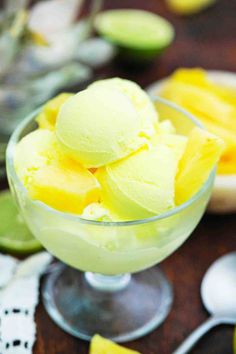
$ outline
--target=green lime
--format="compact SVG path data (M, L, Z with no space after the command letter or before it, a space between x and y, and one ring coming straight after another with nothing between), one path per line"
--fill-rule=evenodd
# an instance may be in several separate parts
M22 218L19 213L16 204L11 194L8 190L0 193L0 249L6 251L16 253L29 253L34 252L42 248L41 244L36 240L25 224Z
M123 9L116 10L113 10L102 12L96 16L95 23L95 27L98 33L106 39L118 46L123 53L135 59L151 59L157 54L161 52L170 45L174 37L174 30L172 25L165 19L153 13L141 10Z

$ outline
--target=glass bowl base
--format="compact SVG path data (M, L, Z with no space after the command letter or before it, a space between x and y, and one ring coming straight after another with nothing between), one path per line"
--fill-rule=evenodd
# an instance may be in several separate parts
M84 340L90 340L95 333L117 342L124 342L139 338L152 331L164 321L170 310L173 299L171 286L161 271L156 267L132 275L130 279L126 276L125 286L115 287L114 292L109 287L105 290L100 287L95 286L88 280L92 273L83 273L62 264L59 264L54 271L46 277L43 287L43 299L45 307L48 313L57 325L72 335Z

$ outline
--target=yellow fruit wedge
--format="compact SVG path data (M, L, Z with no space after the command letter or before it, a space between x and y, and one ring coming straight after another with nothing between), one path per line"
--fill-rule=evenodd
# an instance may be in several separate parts
M197 113L201 120L201 115L203 115L210 121L214 122L220 126L224 126L229 130L233 129L236 133L236 110L234 106L224 101L219 99L216 95L207 89L200 87L194 86L190 84L179 82L174 81L166 84L163 88L163 95L165 98L175 102L189 111L192 112L193 108Z
M25 136L18 144L16 148L14 163L16 171L21 181L29 192L30 196L34 199L39 200L61 211L75 213L81 213L86 206L91 203L99 201L100 191L100 186L94 175L88 170L73 160L69 158L60 151L54 132L46 129L38 129Z
M175 71L170 78L165 82L161 91L161 96L176 103L187 110L203 123L206 128L212 133L215 134L224 140L226 146L219 162L217 173L220 174L236 174L236 90L229 86L225 86L215 83L209 79L207 72L201 69L186 69L182 68Z
M72 96L72 94L68 93L62 93L47 102L43 107L42 111L41 111L36 119L38 123L40 128L45 129L53 130L55 126L57 116L59 111L61 107L68 98Z
M200 68L194 68L190 69L180 68L173 73L171 77L171 80L178 81L183 83L187 83L198 87L207 89L212 93L213 93L222 99L229 103L236 105L236 90L230 87L217 84L216 84L208 78L207 72Z
M178 68L171 76L171 80L183 82L199 86L204 87L205 87L209 84L206 83L209 81L204 70L200 68L191 68L193 69L185 68Z
M215 0L166 0L169 7L172 11L178 14L183 15L191 15L197 13L206 8L215 2Z
M90 349L89 354L140 354L139 352L126 348L123 347L109 340L104 338L99 335L95 335L92 339L90 346Z
M77 213L81 213L88 204L98 201L100 196L100 186L93 174L83 167L72 163L68 165L64 163L63 166L55 163L51 165L46 165L37 170L32 176L30 182L28 185L28 190L31 197L33 199L39 200L56 209L64 212Z
M214 166L218 161L224 149L224 142L218 137L199 128L194 128L190 134L183 156L180 161L176 178L175 187L175 200L177 205L184 203L194 195L201 187L207 179Z
M218 164L217 173L221 175L232 174L236 174L236 133L233 131L225 128L225 127L217 125L217 124L213 122L208 120L207 118L202 115L201 120L205 127L212 133L223 139L226 145L226 146L221 156L220 160ZM193 112L195 111L193 109L192 112L198 118L198 114Z

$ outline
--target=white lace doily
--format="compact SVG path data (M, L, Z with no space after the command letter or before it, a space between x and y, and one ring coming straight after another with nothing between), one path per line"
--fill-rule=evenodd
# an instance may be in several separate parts
M32 349L36 338L36 325L34 319L35 309L37 305L39 297L39 280L41 275L49 264L52 258L47 252L42 252L28 258L22 262L18 261L12 257L3 255L0 254L0 354L28 354L32 353Z

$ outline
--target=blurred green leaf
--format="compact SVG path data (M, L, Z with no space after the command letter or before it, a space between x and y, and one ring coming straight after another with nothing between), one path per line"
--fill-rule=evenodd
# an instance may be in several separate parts
M9 30L11 36L15 38L20 38L24 33L27 27L28 17L28 12L25 10L23 9L16 13L16 15Z

